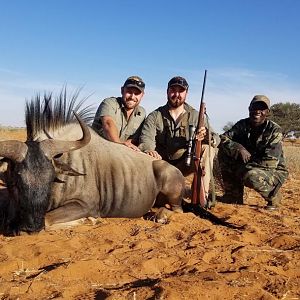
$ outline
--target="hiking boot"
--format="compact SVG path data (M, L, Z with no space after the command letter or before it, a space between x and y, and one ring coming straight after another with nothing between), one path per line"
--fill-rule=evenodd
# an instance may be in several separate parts
M269 210L276 210L279 206L281 202L282 198L282 196L280 192L277 192L277 194L271 197L266 199L267 200L267 204L266 209Z

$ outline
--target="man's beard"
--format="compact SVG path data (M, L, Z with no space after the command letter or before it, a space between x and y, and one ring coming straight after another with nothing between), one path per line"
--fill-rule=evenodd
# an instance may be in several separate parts
M131 99L126 100L128 101L123 101L123 105L124 105L126 109L131 109L135 108L138 104L138 101Z
M168 102L169 106L173 108L177 108L181 106L184 103L184 99L176 98L170 99L169 97Z

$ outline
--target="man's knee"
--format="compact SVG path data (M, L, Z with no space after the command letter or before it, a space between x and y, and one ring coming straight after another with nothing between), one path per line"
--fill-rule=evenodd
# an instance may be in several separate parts
M261 176L259 175L257 171L253 169L246 172L243 177L243 184L248 187L251 188L255 188L262 180Z
M243 184L248 187L253 189L260 193L264 198L268 196L271 190L272 191L273 190L276 184L276 183L272 175L262 170L252 169L253 170L249 170L244 174L243 179Z

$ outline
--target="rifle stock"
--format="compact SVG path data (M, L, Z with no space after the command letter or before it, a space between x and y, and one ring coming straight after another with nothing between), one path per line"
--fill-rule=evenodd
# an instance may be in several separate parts
M205 171L201 164L202 141L195 139L194 154L193 160L194 162L194 174L192 186L192 204L201 206L206 208L207 202L204 187L203 178ZM201 97L200 106L197 125L195 133L197 134L201 127L205 127L204 113L205 115L205 103L203 102L206 80L207 69L205 70Z

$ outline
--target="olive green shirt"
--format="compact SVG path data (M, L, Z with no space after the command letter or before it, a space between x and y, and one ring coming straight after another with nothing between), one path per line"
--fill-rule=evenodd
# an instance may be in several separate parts
M128 120L126 118L126 114L124 106L121 97L111 97L103 100L98 108L93 122L92 127L99 135L105 138L102 125L101 118L105 116L110 116L114 120L119 133L119 137L122 142L131 139L138 142L139 136L141 132L142 125L145 119L146 114L144 108L140 106L136 107Z
M174 120L170 114L168 104L160 107L149 114L144 123L141 134L139 148L145 152L153 150L157 151L165 161L177 159L183 155L187 149L189 137L189 126L192 125L196 128L198 121L199 112L185 102L184 106L185 112L180 116L176 122ZM210 129L212 139L211 142L212 146L216 147L219 142L219 138L218 134L214 133L211 127L208 125L207 118L205 118L206 127ZM208 143L208 139L204 142Z

